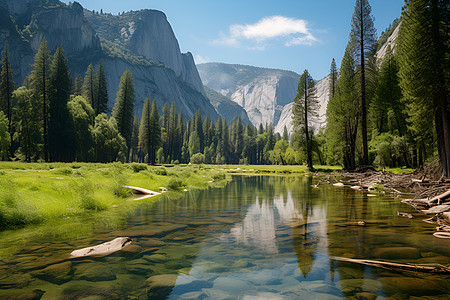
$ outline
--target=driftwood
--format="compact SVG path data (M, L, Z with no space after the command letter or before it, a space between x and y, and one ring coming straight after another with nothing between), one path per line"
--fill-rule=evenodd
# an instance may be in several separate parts
M113 240L96 246L90 247L85 248L73 251L70 255L73 257L100 256L107 255L120 250L127 245L132 244L132 239L128 237L120 237Z
M434 274L439 275L450 275L450 268L442 265L437 264L432 266L430 265L420 265L397 263L380 261L372 260L354 259L342 257L329 257L334 260L347 262L360 264L367 265L375 267L378 267L390 270L405 271L418 272Z

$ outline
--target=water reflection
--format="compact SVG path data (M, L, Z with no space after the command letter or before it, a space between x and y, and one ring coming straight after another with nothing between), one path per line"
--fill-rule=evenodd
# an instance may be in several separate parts
M308 176L279 177L256 176L252 177L237 177L224 188L188 192L183 198L169 196L156 203L142 204L127 212L114 211L108 222L91 218L60 221L65 228L75 227L80 223L91 229L72 235L56 235L47 230L34 237L26 234L26 230L9 233L8 242L15 245L9 253L9 257L0 257L0 298L29 294L37 290L44 292L44 299L79 299L89 297L101 299L145 298L196 299L312 299L373 298L378 296L404 298L414 295L422 297L444 297L448 295L449 278L433 278L417 274L406 274L335 261L330 256L377 259L421 263L433 263L449 264L450 248L448 241L436 240L430 233L434 231L433 226L423 225L420 219L401 219L396 216L396 210L407 211L398 200L382 197L368 197L361 192L321 184L320 189L311 188L318 180ZM109 256L75 260L63 259L65 255L73 250L113 239L118 236L131 236L134 240L133 247ZM357 221L366 221L366 226L358 226Z

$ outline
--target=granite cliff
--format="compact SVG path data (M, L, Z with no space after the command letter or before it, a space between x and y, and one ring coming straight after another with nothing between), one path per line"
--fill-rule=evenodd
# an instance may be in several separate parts
M206 63L197 66L204 85L218 92L227 97L245 109L251 122L256 126L260 124L277 124L284 106L292 102L296 94L296 90L300 76L294 72L281 70L252 67L252 66L225 64L219 63Z
M88 65L92 63L96 66L102 61L106 72L109 94L109 108L113 106L120 78L124 70L130 69L133 74L136 90L136 99L135 112L139 115L146 97L155 98L160 109L167 102L174 102L178 109L182 108L186 118L192 117L199 108L204 116L209 113L213 120L217 119L217 112L207 98L191 53L181 53L178 42L164 13L153 10L144 10L117 15L95 13L85 10L78 2L68 5L56 0L0 0L0 50L4 47L5 39L10 44L11 59L17 85L21 85L25 78L30 73L34 55L43 39L48 41L49 49L54 52L58 44L63 47L68 58L72 76L83 75Z
M270 123L274 125L275 131L282 134L285 125L290 133L293 130L292 121L292 104L295 97L300 75L294 72L284 70L260 68L249 66L224 64L220 63L205 63L197 66L204 85L227 97L245 109L251 122L255 125ZM320 105L319 110L319 118L313 121L312 125L317 128L323 126L326 122L326 107L328 100L328 80L325 78L317 83L318 92L317 94Z

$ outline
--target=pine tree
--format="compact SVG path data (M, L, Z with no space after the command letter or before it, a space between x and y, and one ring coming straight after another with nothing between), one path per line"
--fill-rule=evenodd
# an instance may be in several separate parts
M31 84L33 91L33 95L37 100L39 107L37 108L40 112L40 124L43 140L43 156L45 161L49 162L48 151L48 127L49 111L48 113L49 105L49 95L48 95L50 87L49 81L50 75L50 51L48 50L47 41L44 39L41 43L40 47L34 59L33 70L31 76Z
M330 75L329 73L330 80L329 95L329 99L331 99L333 98L335 94L336 86L338 78L338 73L336 63L334 58L333 57L330 69Z
M300 79L297 90L297 94L294 100L293 113L293 123L296 130L301 130L302 134L305 138L306 147L307 165L309 170L313 170L312 151L312 141L311 130L309 127L312 117L317 116L318 101L316 96L315 81L306 69L301 76Z
M74 83L73 94L74 95L79 96L77 95L82 95L82 92L83 80L80 74L78 74L75 79Z
M49 95L49 110L48 137L50 160L55 161L68 162L74 160L75 152L74 130L72 121L67 104L70 98L70 93L72 88L71 83L72 83L67 64L67 60L64 54L62 47L58 46L54 56L50 70L51 72L49 82L50 86Z
M430 123L433 118L437 140L437 148L445 176L450 177L450 113L448 96L449 61L449 12L448 1L442 0L409 0L405 5L403 12L403 21L400 29L398 50L400 61L400 70L401 86L409 107L408 112L412 120L412 130L416 132L420 141L424 143L426 131L422 127L424 122Z
M283 131L282 139L283 139L287 141L289 141L289 134L286 126L285 124Z
M235 150L237 161L238 164L242 154L242 152L244 148L244 130L240 116L238 116L238 117L235 130L236 132L235 146Z
M148 161L146 162L150 162L150 146L151 142L150 133L150 126L151 114L150 99L147 97L144 102L139 130L139 152L142 153L142 158L145 158L147 156Z
M96 82L95 83L95 96L96 100L95 103L95 114L97 115L101 113L106 113L108 110L108 102L109 98L108 94L106 77L102 63L100 61L95 78Z
M161 144L161 130L159 121L160 117L158 111L156 100L153 100L152 105L149 128L149 142L150 140L149 149L149 162L153 165L156 161L156 155L159 148Z
M357 133L360 115L360 108L356 88L356 80L355 63L352 54L351 44L348 44L344 56L341 63L340 72L340 76L336 88L335 96L329 102L327 108L327 119L328 123L326 132L328 149L333 152L328 155L333 162L339 162L343 164L344 169L351 170L355 169L356 165L355 154Z
M376 31L371 14L371 7L367 0L356 0L355 9L354 13L353 13L351 26L352 26L350 37L351 37L351 41L354 46L354 52L356 56L356 61L360 71L361 120L362 140L363 144L362 155L362 165L369 165L368 149L367 126L367 116L366 77L366 60L374 51L376 47Z
M22 87L14 91L13 95L17 104L14 111L16 122L16 132L14 138L18 141L19 145L18 152L16 156L28 162L39 159L41 135L39 128L39 111L35 109L37 99L33 95L33 91L26 88L27 87Z
M131 142L131 161L135 162L139 161L139 135L140 125L140 121L138 116L134 116L133 121L132 141Z
M95 95L95 77L94 68L92 64L90 64L87 69L85 75L82 88L82 95L95 111L96 111Z
M185 127L183 119L183 115L182 108L180 108L180 110L177 121L177 134L175 150L175 155L174 159L179 161L177 162L181 162L182 158L182 153L184 141L184 135Z
M11 136L12 134L12 109L13 111L12 102L12 97L14 89L13 73L10 62L9 50L7 41L5 41L5 47L2 56L0 64L1 71L0 92L0 111L3 111L8 121L8 131Z
M200 109L198 109L194 116L194 129L197 133L200 143L200 146L201 152L204 148L204 137L203 126L203 122L201 114Z
M135 98L134 92L135 92L133 80L132 73L127 69L121 77L119 85L119 90L117 94L115 105L113 109L112 115L116 120L119 131L126 142L127 148L126 162L130 161L129 160L129 156L131 147L132 127L133 129L134 104Z
M0 111L0 160L8 160L9 156L9 151L11 140L10 135L8 131L8 120L3 111Z

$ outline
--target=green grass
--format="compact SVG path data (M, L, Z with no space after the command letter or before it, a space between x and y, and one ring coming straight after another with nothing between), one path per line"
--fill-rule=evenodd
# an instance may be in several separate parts
M387 167L385 168L384 169L384 171L395 174L402 174L411 173L416 171L416 169L403 167L401 168L393 168ZM377 171L381 171L384 168L377 168Z
M128 185L140 187L159 192L159 187L165 187L177 193L182 193L183 189L202 188L219 184L218 181L223 181L227 178L224 171L216 171L198 166L184 166L164 167L148 166L144 164L124 164L118 163L104 164L82 163L40 163L0 162L0 230L22 227L26 225L40 223L50 220L66 218L102 210L108 210L113 207L131 205L129 201L133 196L130 190L122 187ZM153 197L142 201L157 201L158 197ZM214 179L214 184L208 183Z
M288 174L300 174L307 173L308 171L306 166L290 165L233 165L207 165L203 167L213 170L223 170L228 173L235 174L281 174L279 175ZM315 166L315 171L325 172L329 172L340 171L343 169L338 166Z

